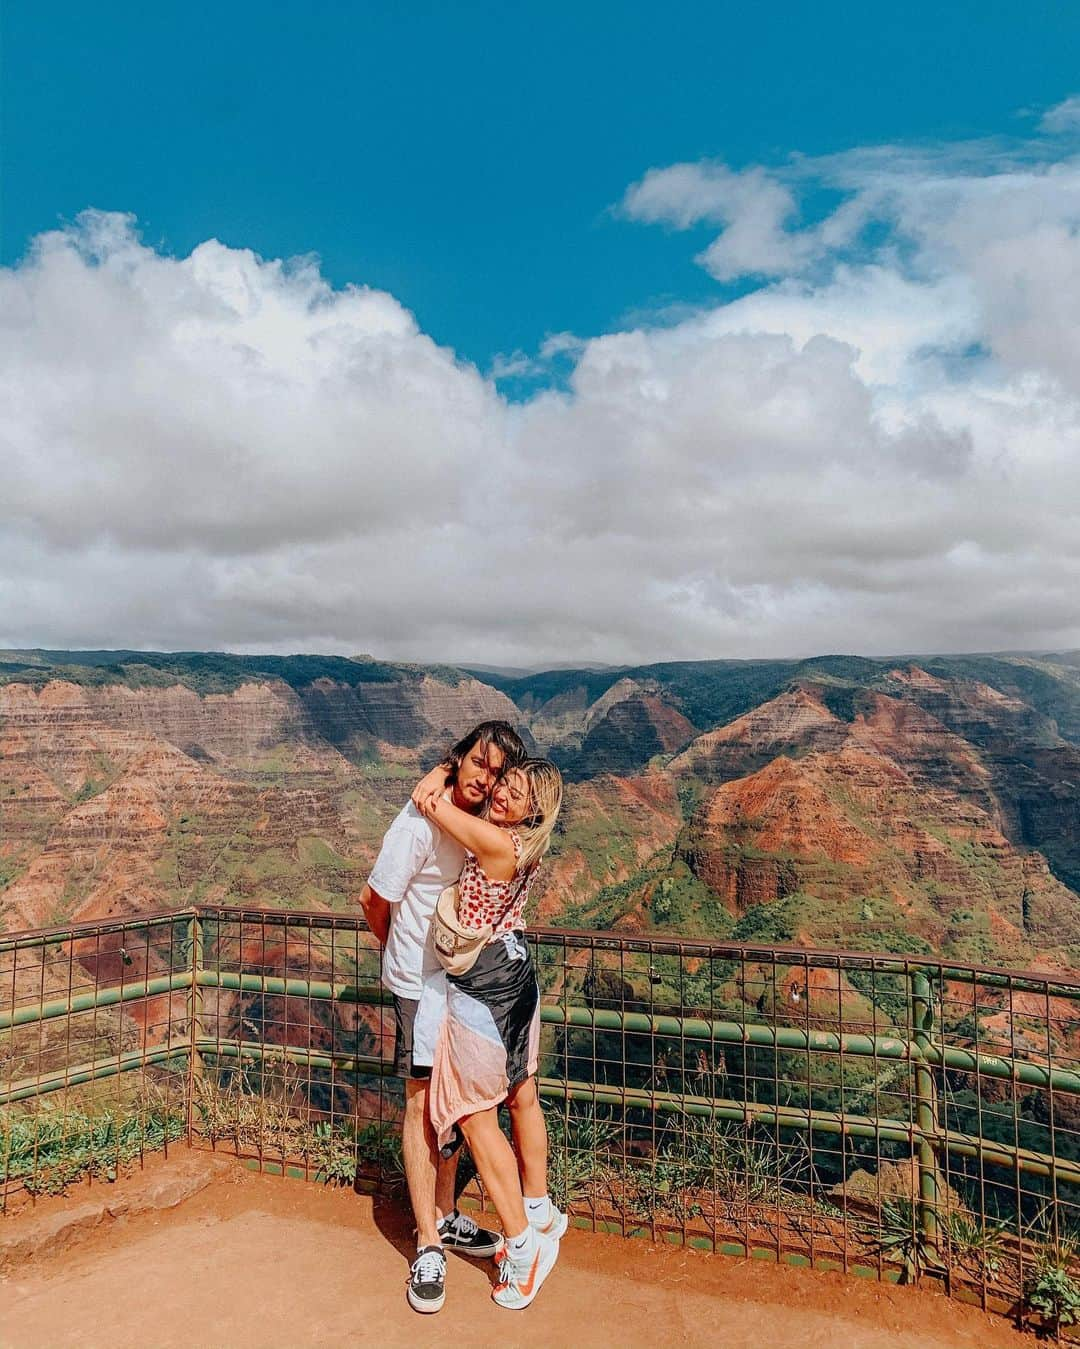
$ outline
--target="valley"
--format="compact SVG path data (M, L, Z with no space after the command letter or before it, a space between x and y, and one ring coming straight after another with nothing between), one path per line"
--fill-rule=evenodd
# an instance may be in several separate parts
M1080 968L1080 657L1076 653L872 660L837 656L804 661L684 662L625 669L506 674L330 657L235 657L218 653L0 652L0 921L6 931L171 908L196 900L336 911L350 910L386 828L419 772L475 720L504 716L561 765L567 780L566 806L536 902L535 922L752 941L943 954L970 963Z

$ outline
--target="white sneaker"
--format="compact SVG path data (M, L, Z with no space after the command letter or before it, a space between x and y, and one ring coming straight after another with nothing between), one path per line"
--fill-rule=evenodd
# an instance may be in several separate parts
M568 1215L557 1208L553 1203L549 1203L550 1215L543 1223L529 1215L530 1224L538 1233L558 1242L566 1232L568 1227Z
M557 1208L554 1203L549 1201L549 1216L543 1221L533 1215L526 1208L526 1215L530 1226L539 1233L557 1242L563 1237L568 1229L568 1215ZM500 1263L505 1256L505 1237L500 1234L493 1256L496 1263Z
M508 1246L504 1247L499 1269L499 1281L492 1293L493 1300L499 1305L508 1309L524 1309L533 1301L544 1281L556 1263L559 1252L559 1242L536 1231L531 1251L522 1257L514 1258L510 1253Z

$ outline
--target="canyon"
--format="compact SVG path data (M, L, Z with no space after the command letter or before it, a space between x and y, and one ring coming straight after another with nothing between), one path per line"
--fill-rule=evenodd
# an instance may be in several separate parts
M1074 653L869 660L845 655L804 661L680 662L628 669L547 671L526 675L388 664L365 657L234 657L220 653L0 652L0 922L6 932L173 908L197 900L300 909L351 910L382 836L418 774L475 721L507 718L565 771L566 805L536 900L535 921L627 931L933 953L983 963L1080 969L1080 658Z

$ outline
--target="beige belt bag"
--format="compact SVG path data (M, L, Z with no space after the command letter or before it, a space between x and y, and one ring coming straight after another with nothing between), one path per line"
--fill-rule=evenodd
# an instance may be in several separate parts
M483 948L492 939L494 924L487 924L479 928L466 928L458 919L459 891L457 883L442 890L432 919L434 948L438 960L447 973L457 976L463 975L471 969Z

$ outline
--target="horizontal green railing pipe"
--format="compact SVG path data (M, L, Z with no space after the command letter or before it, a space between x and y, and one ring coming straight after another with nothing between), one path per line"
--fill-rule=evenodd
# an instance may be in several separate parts
M818 1031L618 1010L545 1005L540 1012L544 1023L595 1030L648 1034L798 1052L820 1052L888 1060L924 1061L930 1065L1080 1095L1080 1073L1068 1069L1046 1068L1027 1061L930 1043L922 1048L902 1037L851 1032ZM202 969L196 972L195 982L201 987L373 1005L390 1004L391 996L383 987ZM0 1031L190 988L192 972L183 971L0 1013Z
M923 1061L938 1066L1080 1095L1080 1073L1062 1069L1047 1069L1033 1063L951 1047L931 1046L925 1051L904 1037L853 1032L813 1031L730 1021L718 1021L639 1012L559 1005L542 1005L541 1018L544 1023L585 1029L650 1034L673 1038L735 1044L797 1052L820 1052L895 1061ZM375 1005L392 1003L392 995L382 987L247 974L215 970L199 970L196 977L200 986Z
M790 1027L777 1027L730 1021L715 1021L669 1015L562 1005L542 1005L541 1018L545 1023L597 1030L650 1034L672 1038L732 1043L805 1052L812 1051L896 1060L920 1057L917 1046L899 1036L878 1036L855 1032L805 1031Z
M149 1049L127 1051L104 1060L85 1063L74 1068L59 1070L13 1083L0 1090L0 1104L9 1104L126 1073L151 1065L166 1062L172 1059L185 1057L191 1047L188 1041L179 1041L167 1046L160 1046Z
M902 1037L851 1032L820 1031L620 1010L544 1005L540 1014L546 1024L620 1033L646 1034L798 1052L818 1052L895 1061L904 1060L1080 1095L1080 1073L1068 1069L1046 1068L1031 1062L930 1043L923 1047ZM390 1004L392 996L383 987L202 969L193 976L198 986L237 991L371 1005ZM192 972L183 971L0 1013L0 1030L191 988Z
M912 1146L923 1140L937 1143L959 1156L974 1157L981 1155L990 1164L1041 1176L1051 1176L1080 1186L1080 1164L951 1130L923 1130L915 1123L796 1107L664 1093L542 1078L538 1085L540 1097L644 1109L653 1112L723 1119L748 1124L762 1124L809 1133L815 1132L896 1142Z
M974 968L941 966L916 963L907 966L908 971L921 973L934 981L968 984L972 984L1014 992L1030 992L1044 997L1075 1001L1080 1001L1080 986L1074 983L1057 983L1052 979L1041 979L1036 976L1020 974L1015 975L1000 971L981 971Z
M597 1030L651 1034L673 1038L739 1044L797 1052L816 1052L888 1060L905 1060L1080 1095L1080 1073L1066 1069L1050 1069L1025 1061L929 1043L923 1046L902 1037L826 1031L805 1031L790 1027L772 1027L750 1023L715 1021L645 1013L557 1005L542 1007L541 1016L545 1023Z
M357 985L352 983L308 980L302 978L259 975L203 968L196 972L195 981L199 987L216 987L230 990L282 996L309 997L316 1000L336 1000L344 1003L374 1005L392 1005L393 995L380 985Z
M0 1014L0 1030L7 1030L56 1018L108 1007L148 997L189 988L192 983L192 973L186 970L145 980L99 988L92 992L77 994L47 1002L27 1005Z
M871 1117L841 1115L836 1113L811 1109L618 1087L541 1077L538 1084L539 1095L546 1099L562 1099L640 1109L665 1114L683 1114L751 1124L771 1124L794 1130L821 1132L910 1143L918 1138L919 1131L915 1125L896 1120L878 1120Z
M307 1049L302 1047L249 1041L219 1040L204 1036L196 1039L195 1048L199 1054L231 1058L249 1058L259 1061L288 1061L302 1065L370 1076L396 1077L393 1063L375 1057L344 1054Z
M123 919L108 920L103 922L94 921L66 926L44 929L30 929L0 937L0 955L16 950L26 950L120 932L141 931L175 922L181 923L195 916L195 908L190 907L182 909L159 911Z
M931 1042L925 1046L922 1052L926 1062L930 1065L979 1075L1072 1094L1080 1094L1080 1073L1068 1069L1046 1068L1028 1061L986 1054L951 1046L942 1046Z
M798 1052L820 1052L889 1060L925 1061L937 1066L1080 1095L1080 1073L1062 1069L1047 1069L1032 1063L950 1047L932 1046L924 1050L904 1037L853 1032L815 1031L639 1012L558 1005L542 1005L541 1016L543 1023L595 1030L651 1034L674 1038L736 1044ZM392 1003L392 996L385 988L201 969L196 975L199 986L375 1005Z
M543 1099L565 1099L668 1114L683 1114L749 1124L769 1125L795 1131L888 1141L913 1146L925 1138L960 1156L976 1157L981 1153L989 1164L1080 1185L1080 1164L951 1130L922 1131L915 1123L813 1109L611 1086L544 1077L538 1080L539 1093ZM197 1052L236 1059L249 1058L259 1062L287 1061L306 1066L373 1076L396 1077L393 1064L382 1059L248 1041L220 1041L204 1036L195 1042Z
M963 1134L955 1131L942 1131L941 1141L952 1154L970 1159L979 1159L994 1166L1017 1170L1044 1178L1053 1178L1080 1186L1080 1163L974 1135Z

